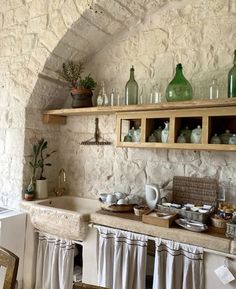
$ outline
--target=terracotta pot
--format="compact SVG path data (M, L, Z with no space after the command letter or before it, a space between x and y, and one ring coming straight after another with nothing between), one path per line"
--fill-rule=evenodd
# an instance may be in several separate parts
M83 87L78 87L80 88L73 88L71 91L71 95L73 99L72 102L72 108L87 107L92 107L92 96L93 94L91 89L87 89Z
M34 194L30 194L26 193L24 195L24 199L28 201L30 201L34 200Z

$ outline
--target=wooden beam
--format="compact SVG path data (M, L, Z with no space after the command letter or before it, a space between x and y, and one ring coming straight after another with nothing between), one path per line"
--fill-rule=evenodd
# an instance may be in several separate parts
M56 115L44 114L42 120L44 124L66 124L66 116L60 116Z

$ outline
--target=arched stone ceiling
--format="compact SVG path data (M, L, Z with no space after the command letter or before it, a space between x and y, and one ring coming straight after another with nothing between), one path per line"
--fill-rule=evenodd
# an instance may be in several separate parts
M110 1L106 0L98 0L89 5L82 11L79 18L71 13L70 17L64 17L67 27L72 23L71 27L67 31L58 43L46 62L42 74L56 79L61 77L56 73L61 70L62 63L66 60L72 60L76 62L81 61L85 62L90 59L95 54L122 32L128 31L133 27L144 21L147 15L154 13L163 9L168 9L174 3L177 8L183 7L190 0L128 0L114 0ZM75 0L75 3L80 2L79 0ZM73 0L70 5L74 5ZM80 7L78 4L76 8Z

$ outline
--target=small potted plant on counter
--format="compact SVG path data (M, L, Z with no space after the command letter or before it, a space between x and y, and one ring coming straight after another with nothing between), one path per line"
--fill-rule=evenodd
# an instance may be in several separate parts
M47 166L51 166L51 163L46 162L46 160L56 151L51 151L50 153L46 153L47 146L48 144L46 140L42 138L33 145L33 153L32 157L33 157L32 161L30 161L30 165L32 168L32 175L30 183L27 188L25 194L25 198L26 200L30 200L34 199L34 195L36 194L36 198L46 198L48 195L48 185L47 180L44 176L44 167ZM40 170L39 172L38 174L38 170Z
M92 98L93 92L92 92L96 86L96 83L93 78L89 74L83 78L82 79L81 74L84 70L83 64L82 63L76 64L72 61L70 61L63 63L63 67L62 65L63 71L62 76L65 80L69 82L71 86L72 105L73 108L86 107L91 107L92 105Z

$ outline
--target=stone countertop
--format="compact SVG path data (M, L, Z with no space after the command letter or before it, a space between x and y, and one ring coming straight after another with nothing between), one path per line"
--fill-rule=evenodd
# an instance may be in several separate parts
M91 222L97 224L119 229L135 232L154 237L159 237L193 245L201 246L201 247L226 253L236 254L236 241L227 238L222 234L211 232L211 230L208 232L199 233L186 230L174 225L174 226L170 228L166 228L148 224L142 223L141 218L142 217L138 217L131 213L117 213L106 211L101 210L91 214L90 219Z

